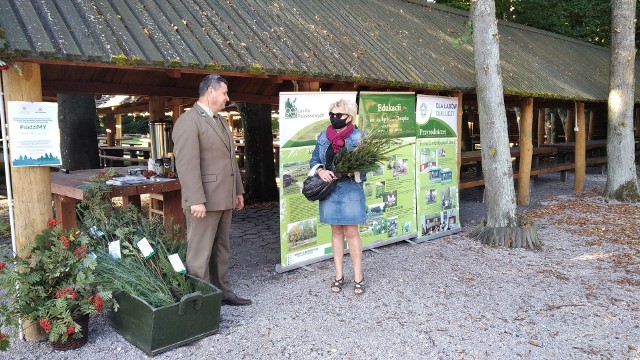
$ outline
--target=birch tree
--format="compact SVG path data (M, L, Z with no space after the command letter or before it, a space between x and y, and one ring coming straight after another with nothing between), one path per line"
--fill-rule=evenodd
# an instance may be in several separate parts
M487 214L486 223L471 233L485 244L518 247L532 247L540 245L535 227L527 223L520 229L516 209L516 203L510 152L507 121L505 110L499 50L500 37L498 32L494 0L472 0L470 14L473 25L473 42L481 144L481 151L484 173Z
M636 175L633 123L634 94L635 80L634 72L636 51L635 44L635 24L636 0L612 0L611 52L610 71L610 83L608 101L608 139L607 144L608 166L608 173L604 196L624 201L639 201L640 197Z

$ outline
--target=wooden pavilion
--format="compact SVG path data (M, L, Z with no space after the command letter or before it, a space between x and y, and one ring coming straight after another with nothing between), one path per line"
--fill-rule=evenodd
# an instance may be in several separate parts
M4 101L55 101L58 93L123 94L140 96L140 102L107 111L109 127L115 131L118 112L148 111L152 120L161 118L166 110L178 114L197 97L196 89L204 74L219 73L229 80L231 102L267 104L277 108L279 92L288 91L411 91L421 94L456 96L463 112L459 114L459 134L477 127L473 49L471 45L454 46L453 42L463 34L469 13L420 0L377 0L339 1L281 0L277 1L119 0L12 0L0 2L0 59L14 63L21 71L12 68L2 71ZM528 203L531 151L534 138L542 140L545 108L565 108L572 112L565 139L575 139L575 191L582 191L584 186L586 142L585 128L588 115L590 131L605 123L610 53L608 49L521 25L499 21L505 102L507 109L517 108L520 114L518 144L525 150L520 158L518 201ZM11 168L14 185L16 236L19 249L38 233L51 215L51 187L48 167ZM533 123L538 123L536 136L532 135ZM640 102L640 93L636 91L636 103Z

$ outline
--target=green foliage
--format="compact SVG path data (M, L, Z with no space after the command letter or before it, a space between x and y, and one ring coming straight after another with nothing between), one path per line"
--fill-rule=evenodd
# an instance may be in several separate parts
M7 222L4 218L0 218L0 236L5 237L3 238L10 237L11 235L11 231L9 222ZM1 173L0 176L2 176Z
M5 302L0 307L0 324L15 326L15 319L24 318L35 322L48 333L49 341L66 341L69 336L76 338L82 337L80 326L73 319L85 314L95 314L106 308L115 307L111 293L100 288L95 275L97 260L88 254L92 243L90 238L76 229L63 230L59 222L50 219L47 228L43 230L25 250L27 257L14 257L15 265L10 270L5 262L0 262L0 290L5 293Z
M465 21L464 25L465 29L464 33L458 38L453 41L453 46L457 47L462 46L468 42L471 38L473 33L473 29L472 22L470 21Z
M359 145L353 151L347 151L344 146L336 156L335 165L335 170L336 174L351 175L357 172L364 174L378 169L381 164L388 160L388 154L405 145L399 145L399 141L386 135L381 129L373 132L368 136L364 137Z
M184 260L186 253L186 244L179 236L181 229L177 227L170 227L171 231L167 230L160 217L146 218L133 206L115 207L109 197L110 188L101 181L96 181L84 188L84 195L79 210L81 217L82 228L93 236L98 244L95 251L98 261L98 277L103 287L112 291L122 291L140 298L157 307L175 303L183 296L193 291L192 286L184 274L176 273L168 259L169 255L176 253ZM143 238L147 239L156 253L147 260L138 248L136 243ZM109 255L108 246L112 241L120 241L121 260Z
M610 1L591 0L496 0L496 18L505 20L560 34L576 39L607 47L611 44L611 5ZM434 2L467 11L470 9L470 0L438 0ZM636 26L636 44L640 44L640 27ZM640 18L640 7L636 7L636 18Z
M138 115L124 114L122 116L122 134L149 134L149 116ZM97 130L98 134L106 135L106 118L107 117L103 116L98 119L98 126Z

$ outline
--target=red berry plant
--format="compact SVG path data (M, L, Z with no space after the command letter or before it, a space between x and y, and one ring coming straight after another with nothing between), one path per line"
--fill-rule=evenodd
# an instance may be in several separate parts
M56 220L50 220L47 226L21 254L27 254L22 256L9 256L6 250L0 253L0 309L0 328L15 329L19 318L29 320L30 326L38 326L48 334L49 342L66 341L69 337L78 338L82 337L81 328L76 320L79 316L96 314L106 309L114 308L116 305L110 292L102 291L95 276L96 261L91 252L92 241L89 236L75 229L65 230ZM9 346L9 334L0 333L0 350L6 350Z

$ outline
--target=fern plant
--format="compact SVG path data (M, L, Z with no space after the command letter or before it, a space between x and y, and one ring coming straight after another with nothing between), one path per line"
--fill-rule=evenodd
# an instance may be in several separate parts
M58 221L51 219L46 227L25 250L27 257L14 257L14 265L11 269L6 262L0 262L0 287L5 294L6 304L0 308L0 319L11 319L23 318L33 321L46 331L50 342L60 341L64 342L71 336L75 338L82 337L80 326L75 320L78 316L96 314L104 309L116 306L110 292L100 288L96 276L96 261L89 253L91 242L90 238L76 229L64 230Z

